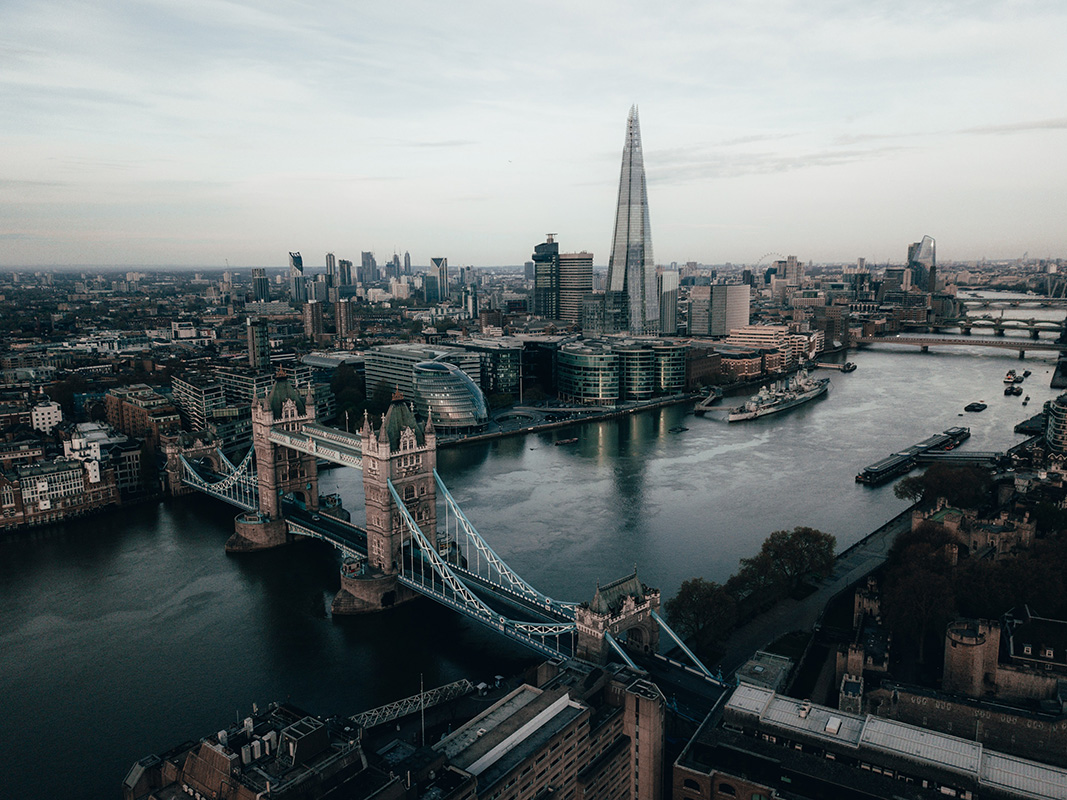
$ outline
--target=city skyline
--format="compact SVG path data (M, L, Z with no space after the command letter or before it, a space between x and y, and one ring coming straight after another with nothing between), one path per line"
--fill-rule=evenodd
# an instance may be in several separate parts
M870 6L780 3L770 12L673 4L666 8L516 5L506 22L472 5L459 13L433 6L370 8L325 5L313 16L284 1L264 8L204 0L193 4L115 5L96 8L14 2L0 10L0 73L9 112L0 125L1 266L100 265L283 266L286 253L415 252L422 265L434 251L473 265L521 264L537 231L556 230L566 250L610 251L619 113L636 102L645 112L646 165L660 262L755 263L767 252L797 253L804 262L903 261L907 243L932 234L945 261L1065 255L1067 238L1059 222L1067 164L1064 143L1067 10L1052 3L948 5L901 3ZM641 59L615 45L619 41L641 41Z

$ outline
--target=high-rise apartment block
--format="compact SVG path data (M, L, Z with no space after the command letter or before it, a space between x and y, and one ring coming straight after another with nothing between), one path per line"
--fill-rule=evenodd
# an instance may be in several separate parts
M334 253L326 253L326 279L327 287L332 288L337 285L336 264L336 259Z
M339 274L340 286L347 286L352 285L352 261L350 260L341 259L338 263L339 269Z
M270 298L269 282L266 276L264 268L252 268L252 293L254 302L269 302Z
M323 335L324 331L323 312L323 303L317 300L309 300L304 306L302 310L302 317L305 335L309 338L314 338Z
M403 275L412 275L411 257L409 252L405 251L403 259Z
M376 282L379 278L377 264L373 252L362 251L361 254L361 264L359 272L359 282L366 284Z
M559 305L558 318L574 324L580 324L581 318L583 297L593 291L593 254L583 251L576 253L560 253L559 258Z
M334 305L335 313L335 325L337 338L345 339L353 337L358 331L355 314L354 305L349 298L342 298Z
M608 281L606 302L608 325L636 336L659 333L659 300L656 290L656 278L652 247L646 184L637 107L633 106L629 112L626 137L623 150L612 248L608 266Z
M257 370L268 370L270 366L270 348L268 323L267 319L249 317L246 322L249 366Z

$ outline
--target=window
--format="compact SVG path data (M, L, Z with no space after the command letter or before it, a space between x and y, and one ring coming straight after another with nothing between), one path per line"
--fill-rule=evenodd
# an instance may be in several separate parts
M1046 648L1044 652L1044 657L1049 658L1053 658L1054 653L1052 648Z
M731 784L725 783L720 783L718 786L718 793L729 796L736 796L737 794L736 790Z
M698 783L692 779L687 778L683 780L683 787L700 791L700 787Z
M1031 655L1032 653L1032 649L1031 645L1024 645L1023 648L1023 654L1026 655Z

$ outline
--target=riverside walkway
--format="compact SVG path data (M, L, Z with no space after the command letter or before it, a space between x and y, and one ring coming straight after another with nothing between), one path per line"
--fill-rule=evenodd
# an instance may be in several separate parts
M834 597L853 586L884 563L895 538L899 533L910 528L912 507L909 507L860 541L838 554L832 573L820 583L817 590L802 600L784 598L766 612L755 617L735 630L723 644L724 654L717 665L725 676L730 676L757 651L763 649L782 636L793 631L811 629L820 618L825 608Z

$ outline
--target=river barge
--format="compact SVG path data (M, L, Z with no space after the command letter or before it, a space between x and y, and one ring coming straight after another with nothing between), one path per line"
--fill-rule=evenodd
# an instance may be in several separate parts
M856 482L872 486L880 485L899 475L907 472L914 468L918 456L936 450L947 450L955 447L970 436L970 428L959 426L948 429L908 448L893 454L864 468L855 478Z

